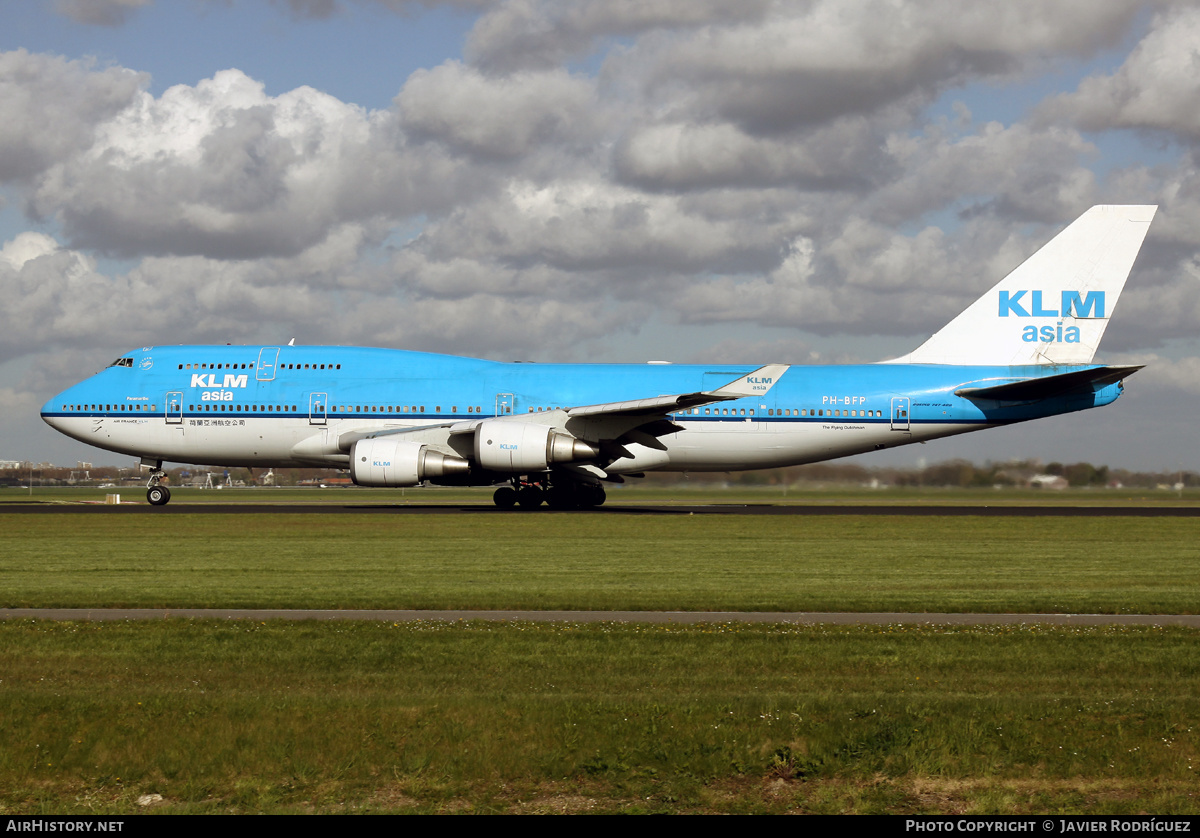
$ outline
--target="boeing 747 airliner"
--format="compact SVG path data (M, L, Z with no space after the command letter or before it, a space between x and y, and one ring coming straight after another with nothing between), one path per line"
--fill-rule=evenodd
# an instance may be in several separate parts
M761 366L506 363L398 350L325 346L147 346L124 354L106 369L51 399L41 410L45 422L68 436L107 450L137 456L150 472L147 501L158 506L169 502L162 462L256 467L317 466L347 469L357 485L404 488L420 484L499 485L493 498L500 507L588 507L604 503L603 484L650 471L733 471L805 464L1106 405L1121 395L1123 379L1141 367L1092 364L1092 359L1156 210L1154 206L1094 206L915 351L898 359L869 365Z

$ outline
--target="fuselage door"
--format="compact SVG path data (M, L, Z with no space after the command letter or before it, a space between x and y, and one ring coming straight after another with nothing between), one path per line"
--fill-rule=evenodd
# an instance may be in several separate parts
M327 409L327 393L310 393L310 413L309 417L310 425L322 425L326 424Z
M514 403L514 394L510 393L498 393L496 397L495 416L509 415L513 413Z
M910 431L910 399L907 397L894 397L891 401L891 429L895 431Z
M166 393L165 398L165 420L167 424L182 424L183 418L183 394L180 390Z
M256 369L256 379L260 381L271 381L275 379L277 359L279 352L279 347L261 347Z

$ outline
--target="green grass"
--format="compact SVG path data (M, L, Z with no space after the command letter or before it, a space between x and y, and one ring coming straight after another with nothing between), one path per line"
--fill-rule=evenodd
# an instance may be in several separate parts
M515 811L736 812L1196 813L1199 762L1200 666L1195 632L1180 629L999 627L991 628L679 626L188 622L81 624L22 621L0 624L0 812L130 812L141 794L162 794L167 812Z
M382 515L190 515L176 510L160 515L7 515L0 535L0 607L180 607L849 611L952 611L1103 613L1197 613L1200 606L1200 521L1191 519L818 516L639 516L574 514Z
M133 813L140 795L161 794L166 812L593 812L1196 813L1200 744L1192 727L1200 709L1200 631L1133 627L843 627L196 621L82 623L0 621L0 813ZM17 606L521 608L1147 612L1196 613L1200 599L1197 526L1192 519L498 514L437 515L191 514L174 509L154 515L0 515L0 605Z

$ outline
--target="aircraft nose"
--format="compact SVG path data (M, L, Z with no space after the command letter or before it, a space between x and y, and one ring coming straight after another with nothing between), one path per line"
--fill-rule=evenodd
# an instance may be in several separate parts
M45 422L56 430L63 431L61 420L65 394L58 394L43 405L41 409L41 417Z

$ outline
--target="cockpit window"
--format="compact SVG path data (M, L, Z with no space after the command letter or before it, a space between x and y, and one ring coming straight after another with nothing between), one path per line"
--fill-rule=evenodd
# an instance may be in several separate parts
M133 359L129 356L124 358L119 358L110 364L110 367L119 366L132 368L133 364Z

